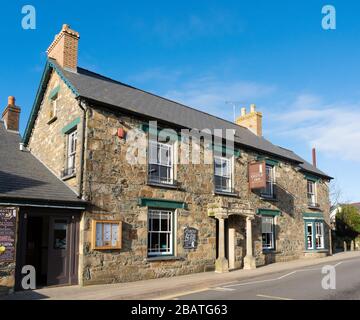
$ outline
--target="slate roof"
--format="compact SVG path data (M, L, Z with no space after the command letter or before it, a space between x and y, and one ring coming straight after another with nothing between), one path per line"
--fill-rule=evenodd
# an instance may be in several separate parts
M77 96L88 100L95 103L104 104L111 107L130 112L153 119L157 119L184 128L197 129L201 130L206 128L211 130L218 129L235 129L235 143L271 156L287 159L299 165L304 170L323 177L331 179L331 177L304 160L293 152L275 145L263 137L259 137L246 128L209 114L184 105L125 84L87 70L82 68L78 67L76 72L69 71L60 67L54 59L49 59L48 64L58 72L68 84ZM26 143L30 136L30 130L36 114L32 114L25 135L25 140Z
M35 157L29 152L20 151L19 146L21 139L18 133L7 131L5 128L4 122L0 119L0 203L9 203L50 204L62 206L84 207L85 202L77 198L77 196L65 183L60 180Z

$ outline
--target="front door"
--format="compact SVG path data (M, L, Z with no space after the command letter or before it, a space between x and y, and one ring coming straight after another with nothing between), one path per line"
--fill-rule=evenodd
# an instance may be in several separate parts
M59 285L70 284L72 283L72 279L71 275L73 271L71 267L72 265L72 260L74 259L75 251L73 238L75 233L75 225L70 217L58 216L60 217L50 217L49 226L49 236L48 259L48 270L47 285Z

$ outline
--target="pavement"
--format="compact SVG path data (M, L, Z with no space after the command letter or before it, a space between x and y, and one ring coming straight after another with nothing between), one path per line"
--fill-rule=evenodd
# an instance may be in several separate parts
M28 291L17 292L1 299L12 300L40 300L44 299L59 300L172 300L193 299L205 300L247 299L287 300L296 299L360 299L360 251L338 253L329 257L313 259L303 259L287 262L275 263L252 270L238 270L222 274L213 272L199 273L169 278L162 278L125 283L89 286L85 287L77 286L51 287ZM336 271L336 289L324 290L321 284L326 274L322 274L323 266L333 266Z

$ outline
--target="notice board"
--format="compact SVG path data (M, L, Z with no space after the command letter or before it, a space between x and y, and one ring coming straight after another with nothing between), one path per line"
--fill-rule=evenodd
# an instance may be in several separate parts
M16 229L17 213L17 208L0 207L0 262L15 262Z

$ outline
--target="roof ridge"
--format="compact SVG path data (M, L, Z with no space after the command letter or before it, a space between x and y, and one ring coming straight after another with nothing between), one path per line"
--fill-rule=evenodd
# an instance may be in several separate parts
M194 107L188 106L180 102L171 99L166 97L161 96L158 94L142 89L136 87L114 79L103 75L81 67L77 68L101 77L102 78L107 79L111 81L128 87L137 90L151 95L170 102L175 103L182 106L200 113L206 114L207 115L213 117L231 124L237 127L239 127L247 130L252 134L256 136L252 131L245 127L237 124L233 122L220 117L204 111L198 109ZM263 138L264 140L263 136L258 138Z

